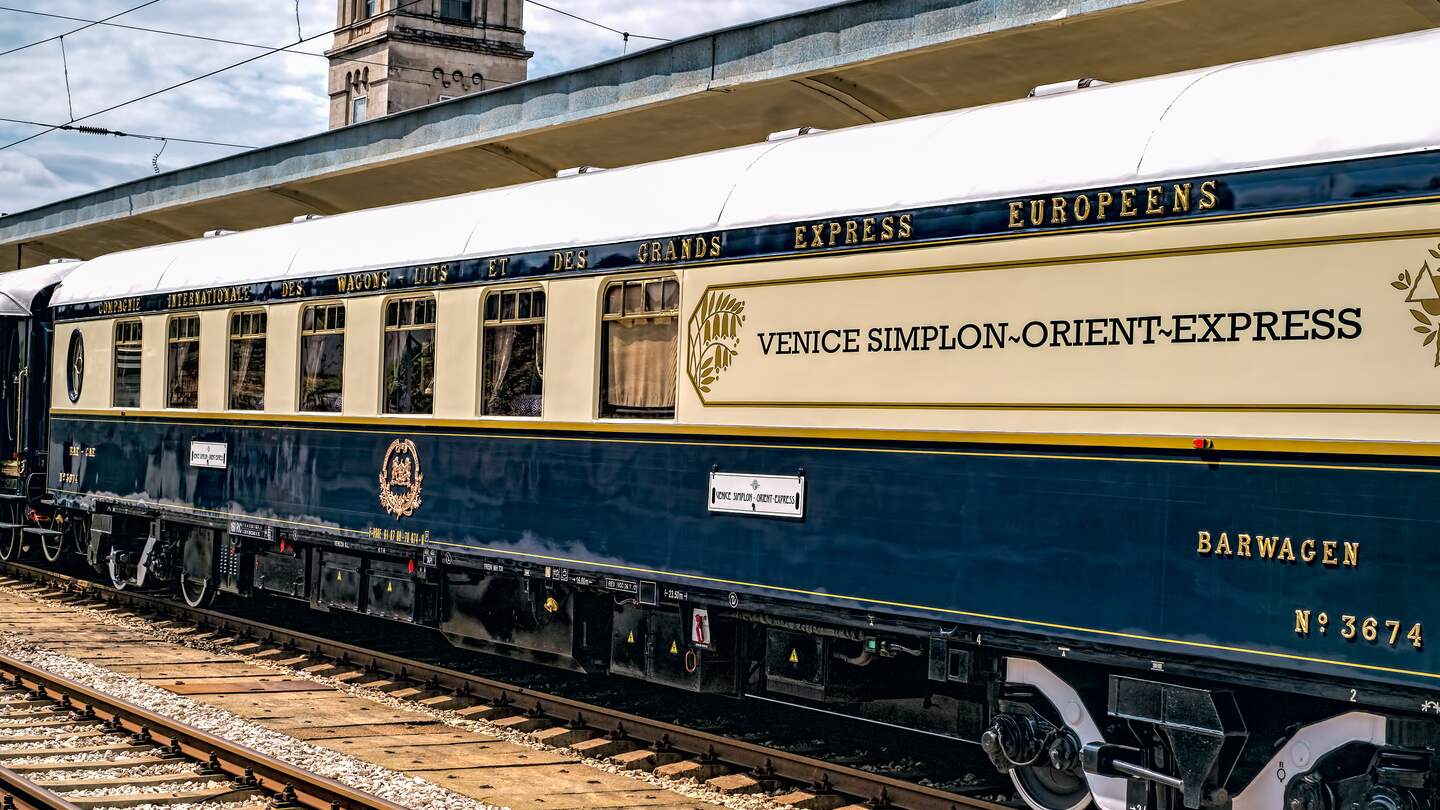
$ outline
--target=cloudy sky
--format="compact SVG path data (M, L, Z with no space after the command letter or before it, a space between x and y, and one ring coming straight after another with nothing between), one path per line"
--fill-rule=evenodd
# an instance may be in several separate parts
M97 25L64 37L64 59L60 40L22 47L78 28L85 23L24 13L33 10L94 21L141 5L146 0L0 0L0 118L59 124L94 112L261 53L257 49ZM261 146L324 130L327 125L326 60L316 55L277 54L83 122L121 131ZM152 158L163 146L159 141L106 137L60 131L0 151L0 212L13 212L152 174ZM634 33L676 38L755 19L825 4L829 0L544 0L549 5ZM114 19L113 23L206 36L275 47L297 40L297 0L153 0L149 5ZM530 77L539 77L621 54L621 37L526 2L527 46L537 54L530 64ZM235 149L168 142L158 160L161 172L235 153ZM336 21L336 0L298 0L299 27L307 38L329 31ZM0 121L0 147L41 130L37 126ZM331 45L327 34L298 47L317 55Z

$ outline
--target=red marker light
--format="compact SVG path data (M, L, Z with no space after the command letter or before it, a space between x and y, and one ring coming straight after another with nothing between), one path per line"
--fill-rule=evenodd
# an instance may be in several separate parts
M1192 443L1194 448L1197 450L1213 449L1213 441L1205 438L1195 438Z
M408 573L414 574L416 570L416 565L414 559L408 561Z

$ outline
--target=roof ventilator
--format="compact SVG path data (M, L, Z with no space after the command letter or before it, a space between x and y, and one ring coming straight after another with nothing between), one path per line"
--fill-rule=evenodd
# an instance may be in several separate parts
M320 219L324 218L324 215L311 213L309 214L304 214L293 217L291 221L293 223L301 223Z
M586 165L562 169L556 173L556 177L568 177L605 171L606 168Z
M1035 98L1060 94L1096 86L1102 86L1109 83L1104 81L1089 77L1036 86L1029 91L1028 97Z
M220 228L205 231L202 237L208 239L233 234L238 232L236 230Z
M73 263L82 261L81 259L68 257L62 258L54 258L49 260L47 264L51 265Z
M827 131L820 128L808 126L803 126L797 128L769 133L766 138L766 142L773 142L786 140L811 134L818 134Z

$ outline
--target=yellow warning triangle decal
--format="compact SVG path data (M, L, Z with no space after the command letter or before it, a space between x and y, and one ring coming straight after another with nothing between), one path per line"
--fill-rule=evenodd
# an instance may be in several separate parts
M678 654L678 647L676 642L672 641L669 652L672 654Z
M799 664L799 658L796 649L792 648L791 652L788 659L790 663L795 664Z
M387 583L387 593L393 592L393 583Z
M343 580L342 573L338 571L337 572L336 578L337 582Z
M635 637L633 631L630 631L627 637L627 643L631 644L635 644Z

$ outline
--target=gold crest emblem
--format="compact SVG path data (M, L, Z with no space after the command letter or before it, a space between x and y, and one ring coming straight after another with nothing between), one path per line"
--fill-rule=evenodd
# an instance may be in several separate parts
M727 292L707 291L691 316L688 326L688 374L702 400L722 373L731 365L739 351L739 329L745 322L745 303Z
M395 439L390 445L383 458L379 478L379 500L385 511L399 518L411 516L421 504L421 487L423 480L417 448L411 439Z
M1419 270L1413 273L1406 268L1389 284L1396 289L1407 293L1405 303L1410 306L1410 313L1416 322L1413 330L1423 336L1422 345L1428 347L1434 345L1434 366L1440 369L1440 341L1436 341L1440 333L1440 301L1440 280L1436 276L1440 271L1430 268L1428 260L1423 263ZM1429 249L1432 258L1440 262L1440 250Z

